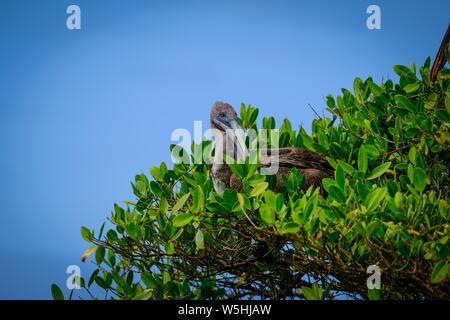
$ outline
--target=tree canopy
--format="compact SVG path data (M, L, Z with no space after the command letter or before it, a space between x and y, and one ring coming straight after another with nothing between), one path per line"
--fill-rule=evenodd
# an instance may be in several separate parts
M97 267L90 276L81 279L81 286L87 290L98 285L110 298L119 299L299 299L335 299L343 296L356 299L450 299L450 253L449 243L450 229L449 174L450 152L450 71L447 67L440 71L434 84L429 82L430 58L422 67L396 65L393 70L400 77L397 83L391 80L375 83L372 78L354 80L353 90L343 89L340 96L326 96L328 116L319 116L313 120L310 134L302 126L295 131L287 118L279 129L279 147L302 147L324 154L334 169L334 178L325 178L322 182L325 193L313 187L303 191L301 175L295 170L285 177L283 190L274 191L272 177L260 175L253 164L229 165L242 182L241 190L227 189L221 198L214 192L208 164L176 163L170 168L164 163L150 168L149 173L136 175L131 186L136 199L115 205L107 222L97 232L86 227L81 228L82 237L92 245L82 259L92 259ZM265 117L258 127L258 108L242 104L239 121L244 129L273 129L277 126L273 117ZM381 271L381 289L367 287L368 266L377 266ZM56 297L62 296L55 284L52 289ZM211 146L211 140L200 143L202 147Z

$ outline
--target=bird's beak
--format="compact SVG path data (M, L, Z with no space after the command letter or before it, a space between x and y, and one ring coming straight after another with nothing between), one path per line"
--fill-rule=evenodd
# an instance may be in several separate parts
M226 133L226 138L229 143L227 144L234 147L234 158L239 162L243 162L248 154L247 149L243 136L243 131L236 119L231 119L228 117L221 119L216 119L214 122L216 126Z
M231 137L235 143L235 157L238 162L238 163L246 161L245 160L245 159L248 155L247 148L243 137L244 133L242 129L237 122L235 120L231 122L232 128L229 133Z
M227 130L232 129L237 126L239 127L236 120L235 119L231 119L227 116L225 117L216 117L213 119L213 123L215 124L217 128L224 132Z

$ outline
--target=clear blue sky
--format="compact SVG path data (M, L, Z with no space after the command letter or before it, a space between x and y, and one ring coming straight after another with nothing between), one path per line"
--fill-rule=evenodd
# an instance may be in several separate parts
M64 287L67 265L79 264L86 276L91 266L80 262L81 255L88 246L81 238L79 231L81 224L97 229L109 214L114 202L132 198L130 182L135 175L162 161L170 162L169 146L171 132L178 127L192 130L194 119L207 121L210 105L217 100L224 100L236 106L243 102L259 106L261 115L273 115L279 122L287 115L295 126L303 123L308 130L314 115L306 104L311 103L319 112L325 109L324 97L329 93L338 94L341 87L351 87L354 77L372 75L376 81L393 76L392 65L397 64L422 63L428 55L434 57L450 18L450 0L408 1L264 1L236 0L182 1L50 0L40 1L0 0L0 228L0 298L50 298L50 286L53 281ZM66 7L72 3L81 6L82 28L79 32L66 30ZM382 14L382 30L366 29L366 9L370 3L380 5Z

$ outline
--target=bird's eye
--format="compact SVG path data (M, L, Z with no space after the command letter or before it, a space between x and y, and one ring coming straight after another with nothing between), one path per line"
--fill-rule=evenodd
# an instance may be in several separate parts
M220 112L219 115L221 117L225 117L226 115L226 113L224 112Z

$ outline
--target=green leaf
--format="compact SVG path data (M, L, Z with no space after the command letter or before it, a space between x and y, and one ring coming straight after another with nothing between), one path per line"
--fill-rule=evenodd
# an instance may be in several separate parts
M237 195L237 191L234 189L227 189L224 191L223 198L223 202L227 210L232 210L233 207L238 200Z
M166 166L165 162L162 162L160 166L160 173L162 178L164 178L164 177L167 173L168 172L167 168L167 164Z
M322 300L323 298L323 292L321 288L315 283L314 283L311 288L310 288L303 286L302 287L302 292L306 299L309 300Z
M109 231L108 229L107 236L106 234L108 240L112 241L116 241L118 240L118 236L116 231L112 229L110 229Z
M114 267L116 263L116 259L115 252L112 250L108 250L107 256L108 258L109 263Z
M95 279L97 276L100 270L99 269L95 269L92 273L89 279L88 284L88 288L90 288L90 287L95 280Z
M182 213L176 216L175 217L173 221L173 225L176 227L181 227L189 223L194 217L195 216L191 213Z
M356 169L354 168L349 164L341 160L338 160L337 163L343 168L346 173L352 176L353 176L354 172L355 174Z
M165 271L163 273L163 284L167 284L170 280L171 282L171 278L169 272Z
M362 145L359 150L358 155L358 168L361 172L366 173L368 166L368 162L367 153L365 148L364 145Z
M104 222L101 227L100 229L98 238L100 239L102 236L105 224L105 222Z
M346 203L346 199L345 195L341 189L333 185L331 186L330 186L328 190L329 196L333 198L342 203Z
M125 229L126 229L127 234L133 239L135 239L137 237L138 233L138 229L135 223L134 222L130 222L132 223L127 224Z
M98 276L96 276L94 280L95 280L95 283L105 290L108 289L107 283L105 281L102 277Z
M380 290L378 289L370 289L369 288L368 293L369 300L380 300L381 298Z
M162 191L160 186L155 181L151 181L150 183L150 187L153 192L158 195L161 195Z
M186 193L188 194L183 195L177 202L173 207L172 210L172 214L174 214L178 212L184 205L187 200L190 196L190 193Z
M437 110L435 113L435 115L439 120L443 122L450 123L450 113L445 110Z
M380 96L383 92L384 90L379 86L373 82L371 82L370 81L369 86L371 90L374 94L376 96Z
M335 179L338 186L341 190L342 191L346 190L345 189L345 175L343 167L339 165L336 170L335 175Z
M290 143L290 134L287 132L282 132L279 139L279 147L281 148L288 147Z
M394 197L394 203L397 209L400 209L402 207L404 198L402 193L400 192L396 192L395 196Z
M174 164L188 164L190 163L190 159L188 154L186 150L184 149L179 145L171 144L170 147L171 152L171 156L174 162Z
M54 300L64 300L64 296L61 289L55 284L52 284L51 287L51 293Z
M293 222L287 222L289 223L284 223L281 228L280 231L281 234L292 233L296 233L300 231L300 227L297 223Z
M374 168L367 178L369 180L371 180L379 177L385 173L389 168L391 164L391 162L386 162Z
M148 288L155 288L158 286L158 282L155 279L152 274L143 272L145 273L143 273L141 274L141 278L144 283L147 287Z
M82 226L81 229L81 234L83 239L88 242L91 242L92 234L91 236L91 231L86 227Z
M266 192L265 190L264 196L265 202L271 209L276 210L276 196L273 191L269 190L267 190Z
M412 83L407 85L403 88L406 93L411 93L415 92L420 88L419 83Z
M407 67L402 65L394 65L394 70L399 76L403 76L408 77L414 75L412 71Z
M416 163L416 156L417 152L415 147L414 146L410 148L408 155L408 157L411 163L415 165Z
M240 110L240 116L243 120L247 120L247 108L245 104L243 103L241 103Z
M96 250L95 257L95 258L97 265L99 265L103 262L105 254L105 248L101 246L98 246Z
M285 131L289 132L292 131L292 125L288 118L284 118L284 119L281 126L280 131Z
M274 224L275 222L275 218L276 218L274 210L272 209L267 205L264 205L260 207L260 215L263 221L270 226Z
M410 111L414 112L416 111L416 107L406 96L402 95L396 95L394 99L397 106L404 109L410 110Z
M263 128L267 130L269 130L274 129L276 125L275 120L273 117L264 117L262 120L263 124Z
M360 103L363 99L363 90L362 92L363 83L361 79L357 77L354 80L353 86L355 95L357 98Z
M314 142L312 138L310 136L303 132L301 132L301 136L303 143L306 148L310 150L315 151L314 146Z
M282 193L278 193L276 196L276 204L275 208L276 212L281 212L284 206L284 197Z
M438 209L441 216L445 219L447 219L448 216L450 212L449 207L449 206L446 200L440 199L438 203Z
M165 250L166 254L171 255L175 252L175 248L174 243L173 241L168 241L170 242L167 242L165 246Z
M414 186L417 191L421 192L425 189L427 182L427 177L425 171L419 167L415 167L417 168L414 168L413 179Z
M376 189L369 193L369 194L367 198L367 211L371 211L375 209L379 206L381 202L384 198L387 192L387 188L376 188Z
M200 230L198 230L196 234L195 239L196 246L198 250L203 249L204 249L204 236L202 231Z
M450 69L447 69L445 68L440 71L439 71L438 75L438 79L441 80L446 80L450 79Z
M227 162L229 167L234 174L238 177L242 179L245 175L244 165L242 164L233 164L234 159L231 159L226 161Z
M443 281L447 279L447 274L449 273L450 265L447 261L441 261L435 265L432 272L431 279L431 283L438 283Z
M168 202L166 198L167 197L162 197L159 202L159 207L161 214L166 215L168 211Z
M162 180L163 182L163 177L161 173L160 168L156 166L154 166L150 168L150 172L151 174L155 179L156 180L161 182Z
M133 300L149 300L153 295L153 291L151 290L145 290L143 291L131 299Z
M136 184L136 188L139 192L139 194L145 197L147 193L147 186L144 181L137 181Z
M269 184L266 182L260 182L262 183L258 183L251 192L250 195L252 197L256 197L263 193L267 188Z
M133 283L134 273L133 271L129 271L126 277L126 283L130 285Z
M203 209L204 203L204 196L203 191L201 187L197 185L195 188L195 190L193 196L193 202L192 209L194 213L198 213L199 212Z

